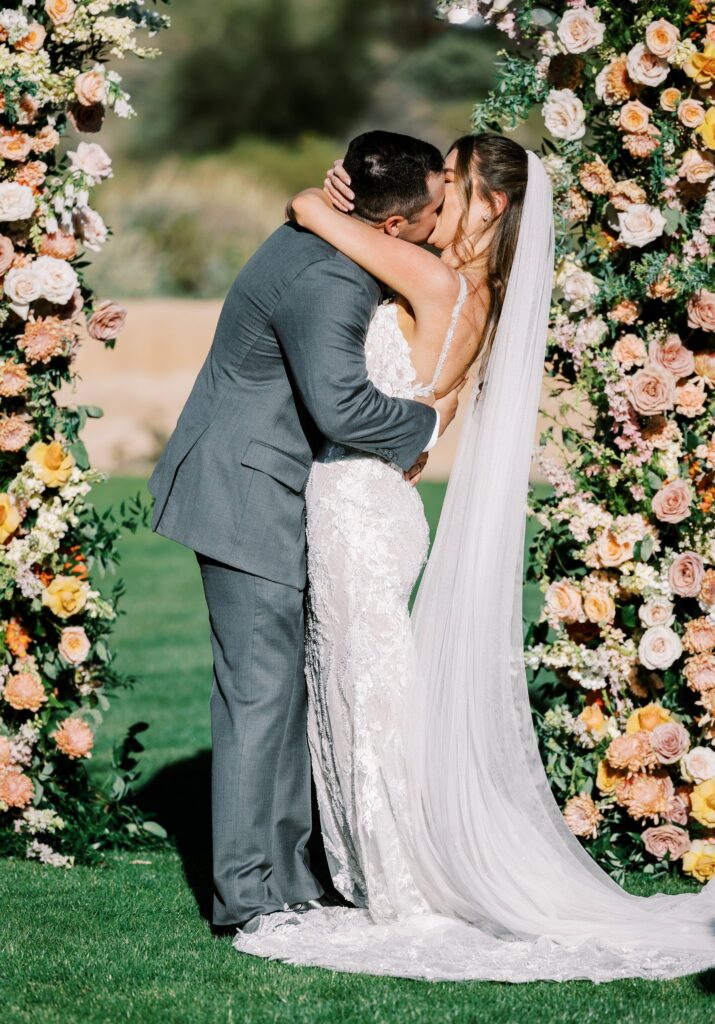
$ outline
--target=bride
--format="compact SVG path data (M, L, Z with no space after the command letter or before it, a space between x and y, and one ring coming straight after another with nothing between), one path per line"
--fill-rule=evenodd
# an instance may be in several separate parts
M310 745L325 844L334 885L357 908L317 907L304 913L271 914L252 934L239 932L233 944L243 952L340 970L449 980L486 979L510 981L673 977L715 966L715 879L698 894L638 897L626 893L594 862L566 826L548 785L532 725L523 659L522 578L528 475L540 393L553 268L553 227L550 184L537 155L496 134L460 138L445 159L446 198L430 243L442 252L441 258L337 211L318 189L295 197L291 217L335 246L398 294L377 309L365 345L371 380L387 394L430 401L458 385L476 359L478 371L436 537L410 618L407 601L427 555L429 534L419 495L394 464L328 443L311 471L306 492L309 590L306 648Z

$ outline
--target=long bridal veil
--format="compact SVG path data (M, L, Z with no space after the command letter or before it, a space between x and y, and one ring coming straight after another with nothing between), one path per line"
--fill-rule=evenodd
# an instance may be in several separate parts
M532 724L525 672L522 625L523 557L528 483L543 369L553 267L553 229L550 182L537 155L529 151L528 182L516 254L485 379L464 423L436 538L412 614L419 667L409 722L408 768L412 786L413 861L421 890L435 911L473 923L497 937L554 943L552 955L558 962L560 945L589 944L592 958L600 958L604 977L623 966L618 946L639 947L664 969L715 965L715 879L698 894L629 896L597 865L567 828L548 784Z

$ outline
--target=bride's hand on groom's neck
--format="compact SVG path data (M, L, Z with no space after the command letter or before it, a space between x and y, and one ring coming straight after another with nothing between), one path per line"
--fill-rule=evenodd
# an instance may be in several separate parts
M332 204L326 194L320 188L308 188L296 194L287 204L285 214L287 220L304 228L306 216L311 210L316 208L316 202L319 206L327 206L332 208Z

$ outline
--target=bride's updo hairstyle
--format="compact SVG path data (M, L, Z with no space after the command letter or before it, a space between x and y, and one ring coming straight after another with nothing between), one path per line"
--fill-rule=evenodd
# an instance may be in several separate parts
M487 336L480 346L482 365L486 365L502 307L516 248L528 175L528 152L512 139L493 133L484 133L460 137L450 148L449 153L456 149L455 176L455 187L461 203L462 213L453 245L454 251L464 267L474 259L474 247L467 230L471 202L474 191L491 209L495 218L495 232L488 252L487 277L489 300ZM503 192L508 200L500 216L494 198L495 192Z

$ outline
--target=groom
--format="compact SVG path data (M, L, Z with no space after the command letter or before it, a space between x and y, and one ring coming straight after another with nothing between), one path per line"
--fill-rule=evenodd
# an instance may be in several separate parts
M292 907L301 910L323 893L310 870L306 847L312 828L310 766L307 740L303 602L306 574L304 490L314 455L325 438L377 455L409 471L451 421L456 411L456 392L430 407L426 404L384 396L366 377L364 337L381 296L379 283L324 241L290 224L282 225L258 250L231 285L207 357L148 486L155 499L151 529L196 551L209 612L214 668L211 702L212 738L213 921L216 926L256 927L262 915ZM344 166L357 186L356 213L376 228L415 242L426 242L445 191L440 151L423 141L383 132L370 132L351 142Z

